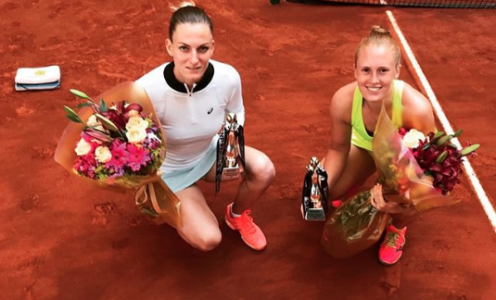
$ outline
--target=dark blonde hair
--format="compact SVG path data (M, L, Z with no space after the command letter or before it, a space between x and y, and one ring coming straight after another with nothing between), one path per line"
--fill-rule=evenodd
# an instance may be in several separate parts
M204 23L208 25L213 35L213 24L209 16L205 12L202 8L197 7L194 2L183 2L177 7L171 7L174 12L171 17L169 24L169 38L172 42L172 37L178 25L186 23L194 24L199 23Z
M393 38L389 30L377 25L376 25L371 28L371 30L368 37L363 38L358 47L356 51L355 58L355 66L356 66L359 54L361 49L369 45L384 45L382 44L390 45L393 50L395 59L395 63L396 67L399 67L401 63L401 51L399 46Z

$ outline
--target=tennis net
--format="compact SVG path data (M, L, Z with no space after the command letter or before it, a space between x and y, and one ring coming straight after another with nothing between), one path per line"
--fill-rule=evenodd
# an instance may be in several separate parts
M289 2L293 2L311 4L338 4L361 5L393 6L412 7L420 7L443 8L483 8L492 9L496 8L496 0L285 0Z

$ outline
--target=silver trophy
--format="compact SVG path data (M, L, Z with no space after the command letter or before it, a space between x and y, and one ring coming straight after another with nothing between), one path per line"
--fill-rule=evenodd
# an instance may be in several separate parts
M243 127L237 123L237 119L235 113L229 113L226 117L226 122L220 135L217 147L217 167L216 184L217 182L216 192L220 191L220 181L226 181L240 179L244 173L244 142Z
M312 157L308 166L306 167L307 171L304 180L302 197L303 213L305 220L316 220L325 221L327 210L327 196L328 192L327 179L327 174L316 157Z

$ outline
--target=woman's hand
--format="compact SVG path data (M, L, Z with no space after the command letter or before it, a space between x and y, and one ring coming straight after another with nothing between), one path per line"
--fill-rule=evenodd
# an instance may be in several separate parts
M393 202L389 202L385 199L384 198L381 184L377 184L369 191L371 192L371 196L370 200L372 206L376 208L379 211L388 213L393 214L397 214L405 212L408 209L400 204Z

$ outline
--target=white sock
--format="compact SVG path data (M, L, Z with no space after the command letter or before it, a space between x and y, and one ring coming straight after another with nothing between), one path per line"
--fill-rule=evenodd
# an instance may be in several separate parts
M232 204L230 211L231 217L237 218L241 216L242 215L236 214L233 212L233 206Z

